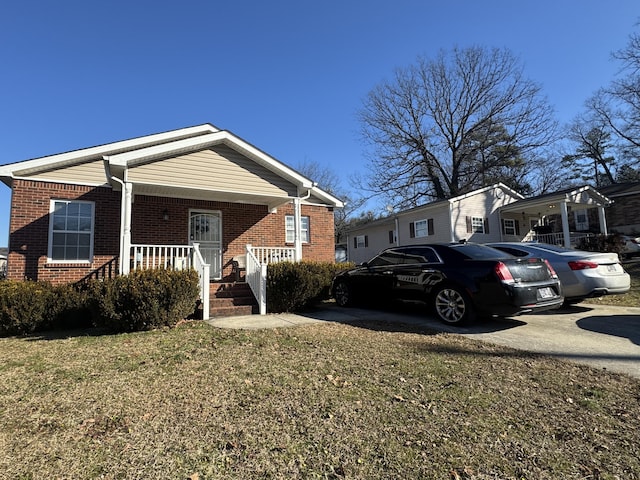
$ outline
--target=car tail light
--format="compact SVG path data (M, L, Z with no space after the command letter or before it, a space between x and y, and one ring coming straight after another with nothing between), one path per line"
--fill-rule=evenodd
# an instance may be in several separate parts
M558 276L551 264L547 261L549 260L544 259L544 261L548 268L551 276L552 278L557 279L558 277Z
M598 268L599 265L595 262L588 261L582 260L578 260L580 261L572 261L568 262L569 267L573 270L577 270L592 269Z
M506 265L502 262L499 262L495 265L494 270L496 274L501 281L505 283L514 283L515 281L511 273Z

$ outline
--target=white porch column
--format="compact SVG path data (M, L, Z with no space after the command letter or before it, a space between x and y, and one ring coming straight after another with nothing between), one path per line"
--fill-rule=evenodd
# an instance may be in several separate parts
M605 211L604 207L600 206L598 208L598 214L600 226L600 231L603 235L607 235L608 234L607 227Z
M568 215L567 202L563 200L560 204L561 208L562 229L563 233L564 245L567 248L571 248L570 228L569 226Z
M301 198L294 198L294 241L295 255L294 260L297 262L302 260L302 238L301 231L302 226L301 215Z
M131 183L125 182L123 185L123 194L122 198L123 204L121 211L122 218L121 221L122 228L121 247L120 270L122 274L128 274L130 269L131 232L131 219L132 201L133 197L132 193L133 187Z

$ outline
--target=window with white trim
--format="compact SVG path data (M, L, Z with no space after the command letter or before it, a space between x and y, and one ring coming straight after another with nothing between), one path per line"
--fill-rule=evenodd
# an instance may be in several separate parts
M91 262L93 253L94 217L94 203L83 201L52 200L50 206L49 239L48 257L50 261L61 262Z
M516 221L513 219L503 219L504 225L504 234L507 235L516 235Z
M481 217L472 217L471 222L472 228L472 232L475 233L485 233L484 224L484 219Z
M359 235L354 237L354 248L364 248L368 247L368 236L366 235Z
M428 229L427 220L421 220L414 222L415 227L415 237L424 237L428 236Z
M286 215L285 217L286 243L295 243L295 217L292 215ZM308 216L301 216L301 241L304 243L310 243L310 220Z

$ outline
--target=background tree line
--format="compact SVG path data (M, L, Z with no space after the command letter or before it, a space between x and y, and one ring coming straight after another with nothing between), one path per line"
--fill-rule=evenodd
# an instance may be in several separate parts
M418 206L436 200L447 199L500 181L524 195L543 194L573 185L589 184L596 187L640 179L640 33L631 33L627 46L611 54L620 64L619 75L585 101L585 107L568 126L560 126L540 85L525 76L522 62L507 49L473 47L442 50L433 58L419 57L413 65L396 70L391 80L380 83L368 93L358 114L367 160L365 173L350 180L352 193L345 192L339 175L314 162L301 163L297 168L331 193L345 200L347 206L336 213L336 240L340 242L344 230L351 224L375 219L392 211ZM380 206L373 210L361 210L373 198Z

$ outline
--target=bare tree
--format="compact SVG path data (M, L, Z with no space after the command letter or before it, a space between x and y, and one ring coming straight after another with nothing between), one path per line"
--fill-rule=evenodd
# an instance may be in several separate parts
M574 143L576 147L573 153L564 156L562 161L564 166L569 170L571 178L579 178L597 187L608 185L615 183L615 157L606 153L614 149L611 140L611 134L606 125L596 123L598 119L590 119L580 116L575 119L568 129L567 138Z
M636 164L640 163L640 33L632 33L626 47L612 54L613 58L621 62L621 67L618 78L614 79L608 87L600 89L592 98L587 101L587 107L590 112L598 117L603 124L607 125L620 141L619 147L622 154L625 158Z
M319 187L331 194L341 199L344 203L344 208L334 209L335 241L339 244L343 239L345 230L349 227L352 218L365 202L364 198L356 198L352 195L346 192L341 185L340 177L336 172L314 161L305 160L297 165L296 168L302 175L317 183Z
M369 93L359 114L364 139L371 146L368 175L360 186L373 195L380 195L390 204L399 207L415 206L430 200L449 198L481 186L487 178L495 179L495 171L513 164L515 155L523 157L553 140L556 126L550 107L537 84L524 78L521 63L507 50L475 47L442 52L434 59L419 58L415 65L396 71L394 79L377 86Z

